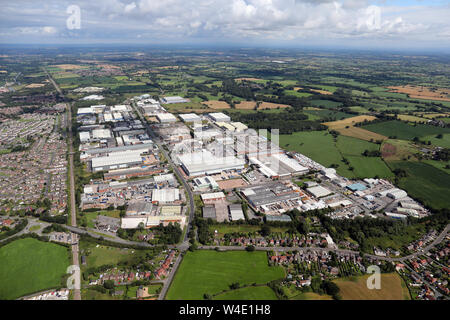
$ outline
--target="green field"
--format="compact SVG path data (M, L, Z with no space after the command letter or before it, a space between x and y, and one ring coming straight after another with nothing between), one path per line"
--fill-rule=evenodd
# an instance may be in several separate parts
M260 284L264 284L270 281L283 278L285 273L281 267L268 267L267 257L265 252L254 252L236 251L220 252L203 250L199 250L194 252L187 252L179 268L167 295L166 299L170 300L199 299L203 299L204 293L213 295L229 289L229 285L233 283L238 282L241 286L255 283ZM240 299L250 298L241 293L237 293Z
M319 110L305 110L304 113L308 115L313 116L312 120L316 119L320 119L330 121L340 120L348 118L355 116L354 115L338 111L323 109Z
M339 102L334 101L330 100L313 100L309 102L312 103L310 104L317 107L334 108L341 106L342 104Z
M392 177L393 175L389 168L380 157L365 157L361 155L365 150L379 150L379 145L366 141L350 137L339 135L336 144L332 135L325 131L312 131L310 132L297 132L290 135L280 135L280 146L286 149L299 152L307 156L325 166L329 167L333 164L340 165L337 169L338 174L348 178L354 178L358 177L362 178L379 176L380 177ZM348 167L341 161L343 157L349 160L350 164ZM349 170L349 166L354 168L353 172Z
M138 250L132 249L111 247L102 245L95 245L90 242L81 241L80 247L83 251L83 255L87 255L87 268L93 268L98 267L104 265L114 265L125 262L132 263L137 261L149 251L147 250Z
M280 135L280 146L286 149L302 153L323 165L327 167L334 163L340 163L341 159L339 152L334 143L333 136L326 131L307 131L302 132L296 132L290 135ZM316 147L320 145L320 148Z
M396 136L397 139L410 140L416 137L420 138L431 135L436 135L440 133L446 133L450 132L450 129L446 128L437 127L429 125L419 124L414 125L399 121L387 121L373 124L369 124L362 127L367 130L389 137L390 136Z
M275 293L272 289L267 286L250 286L247 287L223 293L214 297L214 300L276 300L278 299Z
M351 137L339 135L338 137L336 145L342 156L349 160L350 164L354 169L353 173L356 177L363 178L372 178L376 176L382 178L393 177L393 174L384 161L379 157L366 157L361 155L365 150L374 151L379 150L380 146L377 144Z
M339 134L336 145L340 152L345 155L361 156L365 150L374 151L379 150L380 146L377 144L373 143L363 140L352 137L344 136Z
M450 175L428 164L420 162L394 161L388 163L392 169L400 168L407 172L408 176L399 180L399 187L405 189L409 195L418 199L425 204L431 207L439 209L450 207L450 199L448 196L450 193Z
M356 177L361 178L372 178L377 176L381 178L393 177L394 175L384 161L379 157L350 156L346 156L350 163L350 164L354 169L354 173Z
M0 299L15 299L22 296L36 292L61 286L62 277L66 274L66 270L69 265L69 260L70 256L67 248L53 243L42 242L31 238L27 238L14 241L0 248Z
M436 135L432 135L424 137L424 140L427 141L431 141L431 142L433 145L445 148L450 148L450 133L446 133L448 134L443 134L443 135L442 139L436 138Z

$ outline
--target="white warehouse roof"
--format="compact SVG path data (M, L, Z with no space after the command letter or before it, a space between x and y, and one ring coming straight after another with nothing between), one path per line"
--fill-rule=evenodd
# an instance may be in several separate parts
M179 114L179 117L185 122L200 122L201 120L201 119L197 114L193 113L188 113L186 114Z
M160 122L175 122L177 121L176 117L172 114L168 113L157 113L156 116Z
M193 153L189 153L178 156L179 159L188 175L193 176L198 175L218 173L226 170L239 169L243 169L245 165L245 160L237 158L233 156L215 157L211 152L206 150L203 150L198 152Z
M320 186L318 186L307 188L307 191L311 193L313 196L317 198L326 196L332 193L331 191L319 185Z
M179 189L154 189L152 192L152 201L163 202L173 202L180 199L180 196Z
M230 117L221 112L217 112L219 113L209 113L209 115L214 121L219 122L229 122L231 121Z
M92 168L96 168L98 167L118 165L122 164L131 163L141 162L142 160L141 154L143 150L128 150L126 151L110 153L109 156L102 157L92 158Z

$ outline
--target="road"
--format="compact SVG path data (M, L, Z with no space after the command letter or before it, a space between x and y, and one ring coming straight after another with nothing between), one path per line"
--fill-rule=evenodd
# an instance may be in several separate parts
M75 193L74 163L73 158L73 146L72 119L72 107L71 103L67 103L67 114L68 138L69 167L69 177L70 199L70 215L71 219L70 223L72 227L77 227L77 221ZM72 247L72 251L73 265L77 266L75 273L75 284L81 284L81 279L79 263L79 252L78 241L75 241ZM62 98L64 98L64 95L62 91L47 71L48 70L44 69L50 81L53 85ZM81 300L81 294L80 289L74 289L74 300ZM72 234L72 237L77 237L77 234Z
M187 225L187 231L183 240L183 242L188 242L188 234L194 217L195 211L195 205L193 192L184 177L180 172L178 168L172 160L168 153L160 143L158 138L149 125L139 109L132 103L134 109L138 115L140 119L145 126L149 135L150 135L153 140L168 161L170 166L180 181L181 181L184 188L187 191L189 200L189 219Z
M175 174L182 183L183 187L187 191L189 200L189 218L186 227L186 232L183 240L181 244L177 247L182 251L187 250L189 246L188 237L189 232L192 227L192 223L194 218L195 212L195 205L193 192L184 177L181 173L178 168L172 160L168 153L164 148L162 144L160 143L158 138L149 125L139 109L134 103L131 104L142 122L145 126L148 133L165 157L169 163ZM172 269L172 271L164 283L164 284L158 299L164 299L172 281L173 277L177 270L182 258L180 254L177 260Z

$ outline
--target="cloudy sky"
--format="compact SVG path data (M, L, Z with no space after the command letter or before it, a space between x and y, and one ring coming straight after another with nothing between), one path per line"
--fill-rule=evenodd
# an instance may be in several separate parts
M246 45L289 46L296 47L315 46L415 48L450 48L450 0L225 0L83 0L79 1L53 0L40 1L34 0L15 0L2 3L0 14L0 43L20 43L109 44L118 43L151 45L156 44L167 44Z

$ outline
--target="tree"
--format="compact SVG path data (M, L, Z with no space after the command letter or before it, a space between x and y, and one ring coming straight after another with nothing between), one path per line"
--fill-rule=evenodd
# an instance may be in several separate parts
M251 252L255 251L255 247L253 245L249 245L246 247L246 251Z
M114 281L112 280L108 280L104 281L103 285L105 289L110 289L110 290L114 288L115 286Z
M260 232L262 236L266 237L266 236L270 235L271 231L271 229L269 225L265 224L261 227L261 228Z

